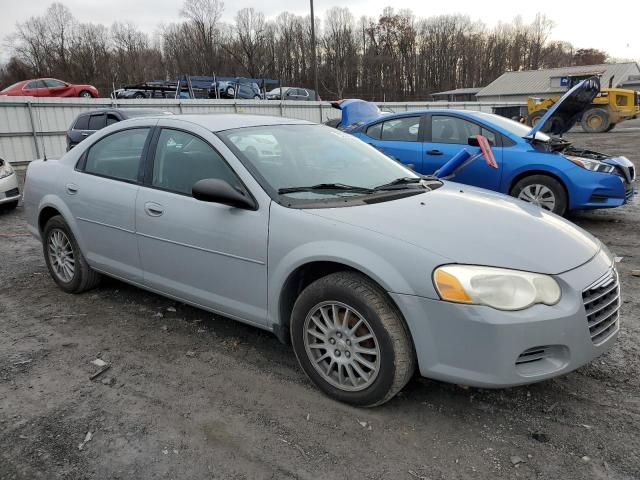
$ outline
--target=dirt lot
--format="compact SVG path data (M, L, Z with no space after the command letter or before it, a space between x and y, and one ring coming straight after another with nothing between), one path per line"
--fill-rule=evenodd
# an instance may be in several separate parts
M573 220L599 237L623 260L619 266L625 297L622 332L613 350L590 365L564 377L531 386L495 391L461 387L415 378L397 398L379 409L359 410L335 402L319 394L298 367L292 351L267 333L174 302L109 279L97 290L74 297L59 290L47 274L39 243L27 235L22 209L0 216L0 479L152 479L250 479L321 478L414 479L628 479L640 477L640 279L629 272L640 267L640 207L637 203L620 209L576 215ZM640 120L596 137L580 133L571 134L576 143L629 156L640 167ZM99 357L112 367L94 382L88 379L99 368L89 363ZM80 447L89 431L93 439Z

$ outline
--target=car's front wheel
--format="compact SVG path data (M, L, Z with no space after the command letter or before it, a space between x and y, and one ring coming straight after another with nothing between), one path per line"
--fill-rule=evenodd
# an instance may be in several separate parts
M79 97L86 98L92 98L92 96L90 92L86 90L82 90L79 94Z
M45 261L50 274L59 287L68 293L80 293L95 287L100 282L100 274L89 267L70 229L62 217L58 215L53 217L46 223L43 234L43 246Z
M531 203L561 216L565 214L567 210L567 194L562 184L554 178L546 175L530 175L518 181L511 190L510 194L515 197L526 202Z
M410 379L415 369L415 354L409 332L400 313L383 290L365 276L354 272L338 272L324 277L312 283L300 295L294 305L291 320L291 337L294 350L301 366L310 379L326 394L340 401L358 406L371 407L385 403L398 393Z

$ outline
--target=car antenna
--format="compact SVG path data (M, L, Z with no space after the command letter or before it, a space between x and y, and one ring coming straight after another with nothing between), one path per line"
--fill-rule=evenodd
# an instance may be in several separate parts
M39 104L40 99L36 97L37 98L36 102L36 106L38 106L36 113L38 121L38 127L41 134L40 138L40 141L43 153L43 161L47 162L46 148L43 135L42 134L43 133L41 117L40 112ZM37 138L37 134L36 132L36 136Z

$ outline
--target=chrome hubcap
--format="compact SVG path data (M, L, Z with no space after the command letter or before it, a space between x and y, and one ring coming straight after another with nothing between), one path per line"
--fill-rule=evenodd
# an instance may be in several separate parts
M376 379L380 369L380 350L378 341L370 325L365 318L352 308L342 303L330 301L321 303L315 306L306 317L304 327L304 342L307 355L317 372L330 384L344 391L360 391L371 385Z
M518 199L528 202L550 211L554 210L556 203L556 199L554 193L549 188L544 185L538 184L534 184L524 187L518 196Z
M75 271L75 260L71 243L65 233L59 229L53 229L49 235L48 248L48 252L50 263L55 274L60 280L66 283L72 281Z

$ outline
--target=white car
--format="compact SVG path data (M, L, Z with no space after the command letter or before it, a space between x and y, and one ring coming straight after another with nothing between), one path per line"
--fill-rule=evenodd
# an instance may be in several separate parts
M20 198L20 194L17 176L13 168L9 162L0 158L0 208L11 210L17 207Z

